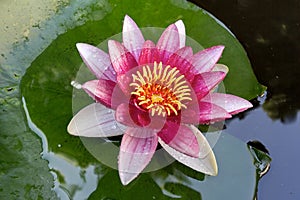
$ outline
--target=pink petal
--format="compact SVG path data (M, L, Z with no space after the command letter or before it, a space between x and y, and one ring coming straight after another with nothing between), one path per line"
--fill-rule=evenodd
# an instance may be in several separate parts
M224 120L231 117L231 116L226 110L221 107L211 103L205 102L198 102L197 104L191 105L185 110L181 113L182 117L182 123L193 124L203 124L215 122Z
M199 122L203 124L204 123L209 123L214 122L221 121L228 118L231 118L231 115L228 113L222 108L216 105L210 103L204 102L199 102L199 106L200 116Z
M191 66L190 58L192 58L193 54L192 48L190 47L183 47L170 56L170 57L167 62L166 65L171 65L169 66L175 67L179 70L181 74L184 74L186 79L191 80L194 76L194 74L190 73L190 69L192 65Z
M252 107L252 104L248 101L244 99L237 96L232 95L228 94L218 93L210 93L212 94L208 95L202 99L203 102L207 102L212 103L221 107L227 111L229 113L233 115L246 110Z
M189 105L186 110L185 109L181 111L181 122L184 123L189 124L193 124L197 125L199 124L200 114L198 102L190 104Z
M180 39L179 35L178 30L175 24L170 24L162 34L157 44L157 48L159 51L161 60L164 65L167 61L170 55L178 50L180 46Z
M172 156L178 161L191 168L195 170L206 174L215 176L218 172L218 169L215 157L213 152L209 144L206 139L202 134L196 127L192 126L187 126L194 134L197 138L200 150L199 155L197 158L189 156L178 151L167 144L161 139L159 138L158 140L162 147Z
M185 46L186 34L185 30L185 26L182 20L177 20L179 21L175 22L175 24L178 30L180 39L180 48L184 47Z
M76 136L93 137L107 137L119 135L123 135L123 126L117 123L114 117L114 111L105 107L99 103L94 103L87 106L78 112L72 119L69 124L67 129L69 133Z
M127 74L122 74L117 76L117 81L118 85L124 93L124 94L129 95L131 95L132 90L133 92L133 87L130 87L130 83L132 83L132 74L130 73L125 73Z
M118 164L119 174L122 184L125 185L129 184L132 180L136 178L148 164L151 160L156 149L158 140L156 135L146 138L135 137L131 136L140 131L140 129L134 128L128 128L122 139L119 156L119 160Z
M101 79L99 80L92 80L87 82L82 85L82 87L93 99L110 108L112 107L112 97L114 90L116 86L116 83L112 81Z
M103 51L91 45L82 43L77 43L76 46L83 60L92 73L99 79L101 78L104 79L116 81L116 77L114 69L112 67L110 60L109 55Z
M143 44L145 41L143 36L140 30L134 21L133 21L127 14L124 19L122 35L123 37L123 43L126 48L130 51L133 56L134 54L135 59L138 60Z
M205 96L217 85L225 78L226 74L223 72L206 72L204 73L198 74L195 76L193 81L192 84L191 84L194 91L197 96L198 100L200 100Z
M118 41L110 40L109 39L108 44L109 54L111 61L113 67L117 73L118 74L124 74L134 67L138 66L137 62L132 54L121 44Z
M151 122L151 117L150 119L149 113L139 108L135 105L131 103L124 103L120 105L119 105L116 110L116 120L119 122L128 126L135 127L144 127L148 126Z
M142 127L144 128L138 127L128 127L128 129L126 130L129 130L130 128L131 131L126 131L126 134L135 138L147 138L156 137L157 135L157 130L146 128Z
M195 54L192 59L192 63L193 67L192 72L196 74L207 72L211 71L221 56L224 49L224 46L213 46L213 47L205 49Z
M155 45L152 41L148 40L143 44L143 46L142 51L141 51L139 59L139 65L152 64L155 62L153 61L159 62L160 60L159 52L158 51Z
M150 125L151 121L151 119L149 113L144 110L140 109L139 107L135 105L129 104L129 110L131 118L133 119L138 126L145 127Z
M198 157L199 155L199 147L197 139L193 132L192 133L191 129L184 125L181 125L175 122L169 121L165 124L165 126L158 134L158 135L166 144L180 152L189 156L194 157Z
M133 120L130 115L129 111L129 107L128 103L123 103L118 106L116 110L115 117L118 122L127 126L134 127L138 127L138 125Z

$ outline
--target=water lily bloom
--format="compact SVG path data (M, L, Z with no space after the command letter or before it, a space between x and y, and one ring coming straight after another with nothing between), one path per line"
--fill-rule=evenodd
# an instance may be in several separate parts
M122 135L118 163L119 174L122 184L126 185L136 178L150 162L159 144L172 156L177 160L195 170L211 175L216 175L218 171L216 160L212 150L207 140L195 126L199 124L206 124L230 118L234 114L244 111L252 106L249 102L237 96L215 92L215 88L225 77L228 70L226 65L217 64L225 46L214 46L193 54L192 48L185 45L186 38L184 23L180 20L168 26L162 34L156 44L150 40L146 40L136 24L129 16L125 16L122 35L123 43L113 40L108 40L108 54L101 50L88 44L80 43L76 45L81 56L86 65L95 75L97 80L88 81L81 86L96 102L79 111L73 118L68 127L68 132L73 135L87 137L106 137Z

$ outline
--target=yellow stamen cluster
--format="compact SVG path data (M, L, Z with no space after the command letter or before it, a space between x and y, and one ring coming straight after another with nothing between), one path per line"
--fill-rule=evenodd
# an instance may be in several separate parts
M176 67L167 66L163 67L161 61L158 65L155 61L152 69L147 65L142 67L142 71L137 71L136 74L132 74L133 82L129 85L135 87L134 91L130 94L134 95L137 100L139 106L144 109L150 110L152 116L156 115L155 114L164 116L173 114L178 115L178 112L183 108L187 108L183 101L188 101L192 100L190 96L191 89L189 87L185 79L184 80L184 75L180 75L179 71Z

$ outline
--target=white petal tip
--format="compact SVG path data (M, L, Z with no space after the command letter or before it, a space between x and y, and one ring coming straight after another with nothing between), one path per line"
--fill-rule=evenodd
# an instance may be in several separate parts
M91 45L84 43L76 43L76 47L77 49L80 53L86 51L87 48L91 46Z
M175 27L176 25L179 34L180 40L180 48L184 47L185 45L186 35L185 26L182 20L177 20L179 21L175 22Z
M217 176L218 174L218 167L215 159L211 164L211 168L212 170L208 173L206 174L213 176Z
M131 182L139 175L135 173L131 173L123 172L119 171L119 175L121 183L125 186L129 184Z
M78 136L78 131L76 125L76 124L73 119L72 119L68 125L67 130L69 134L76 136Z
M204 161L203 162L203 163L205 167L200 170L200 172L202 172L208 175L213 176L217 176L218 174L218 167L216 159L214 154L212 150L211 150L206 157L202 158L199 159Z
M248 102L245 102L245 110L246 110L253 107L252 103L250 103L250 102L246 100Z
M225 47L224 45L219 45L215 46L215 48L221 51L222 51L226 48Z
M183 24L183 21L181 20L179 20L175 22L176 26L178 24Z
M223 45L216 45L218 46L213 46L207 49L209 53L210 52L213 56L213 54L217 57L221 57L222 54L225 48L225 46Z
M179 20L175 22L175 24L177 28L179 31L180 32L181 31L185 33L185 26L182 20Z
M77 49L82 47L83 44L84 46L84 43L76 43L76 45Z
M124 18L124 21L133 21L133 20L130 16L126 14Z
M108 48L110 52L112 51L116 51L121 48L122 48L122 44L114 40L108 40Z
M226 75L229 71L229 69L226 65L222 64L216 64L213 69L212 71L220 71L225 73Z
M75 88L78 89L82 89L82 85L79 83L75 81L71 81L71 85Z

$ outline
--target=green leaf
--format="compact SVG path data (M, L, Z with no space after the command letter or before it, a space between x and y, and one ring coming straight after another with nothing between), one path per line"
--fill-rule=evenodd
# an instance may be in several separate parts
M268 151L264 145L258 141L251 141L247 143L249 150L253 157L253 162L256 167L257 180L256 187L256 192L258 189L258 181L269 171L272 159L271 158ZM257 198L257 194L255 194L253 199L255 199Z
M2 71L0 75L0 79L5 78L10 81L6 82L13 85L3 86L0 91L0 153L0 199L42 199L44 196L48 199L56 199L56 196L55 192L51 190L54 184L52 175L49 172L47 162L46 160L41 159L42 148L38 137L28 129L26 119L22 110L22 105L18 97L19 93L18 87L14 84L18 81L18 77L9 78L8 74Z

